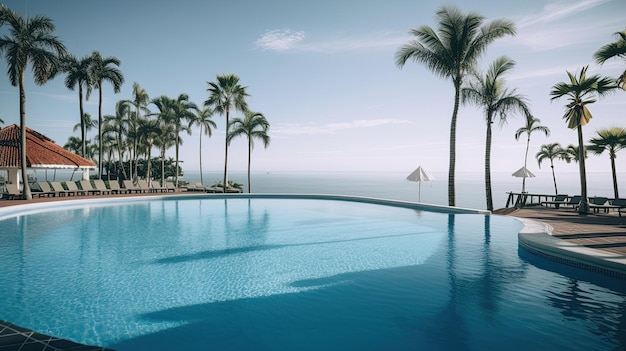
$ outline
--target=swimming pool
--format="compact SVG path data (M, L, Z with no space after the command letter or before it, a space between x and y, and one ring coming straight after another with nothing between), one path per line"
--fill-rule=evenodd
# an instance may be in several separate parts
M433 212L374 203L310 198L214 197L199 196L182 198L105 200L85 207L82 202L48 205L57 211L44 210L0 219L0 318L42 332L88 344L95 344L119 350L209 350L317 350L508 349L610 350L626 348L626 295L624 282L545 261L520 249L516 237L522 226L517 220L503 216Z

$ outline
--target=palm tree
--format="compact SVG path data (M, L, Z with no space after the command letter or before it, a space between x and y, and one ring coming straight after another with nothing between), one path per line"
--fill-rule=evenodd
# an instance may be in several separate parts
M571 144L566 147L568 148L564 149L564 151L567 156L564 159L568 164L572 162L579 163L579 162L581 158L581 149L580 147L576 145ZM584 145L582 149L584 154L583 157L586 160L588 157L588 151L586 145L585 147Z
M157 107L158 111L152 115L157 116L159 129L158 136L152 140L155 146L159 147L161 154L161 181L164 182L165 154L167 149L175 145L177 138L177 132L175 127L172 122L176 116L176 101L166 96L163 95L153 99L150 102Z
M146 146L144 151L147 155L147 164L146 179L152 179L151 168L152 161L151 156L152 147L158 139L161 132L158 120L153 120L145 118L142 118L137 121L138 123L137 132L138 152L142 149L142 145ZM162 181L161 186L165 183Z
M89 74L89 70L91 63L91 57L86 56L79 59L72 55L70 54L63 57L63 71L67 74L65 80L65 86L72 91L78 84L79 104L79 112L82 146L79 153L81 155L86 155L86 133L84 121L85 113L83 107L83 89L86 89L86 99L88 100L90 96L92 87L91 78Z
M622 31L614 34L620 38L617 41L606 45L599 49L594 55L597 63L602 64L607 60L616 57L620 57L626 61L626 28ZM617 85L626 91L626 71L624 71L621 76L617 80Z
M611 163L614 192L614 197L619 199L619 195L617 179L615 161L617 151L626 148L626 128L613 127L611 128L602 129L597 131L597 137L593 138L589 140L590 144L588 150L597 155L602 154L605 150L608 151Z
M527 166L527 159L531 134L534 132L540 132L544 133L547 138L550 134L550 130L547 126L539 125L540 119L536 118L531 115L526 115L526 125L523 127L518 129L515 134L515 139L518 141L522 134L527 133L527 142L525 154L524 168L528 167ZM522 188L522 193L525 192L525 185L526 173L523 177Z
M134 112L131 109L131 104L124 100L121 100L116 103L115 115L104 115L104 129L103 133L108 133L113 136L116 146L117 146L119 166L123 174L126 175L126 171L124 168L123 159L123 155L126 144L125 138L128 132L128 126L131 116ZM131 179L130 175L128 179Z
M579 148L579 155L578 160L580 173L581 189L581 202L578 210L579 214L587 214L589 210L585 164L583 135L582 131L582 127L588 123L592 116L586 105L596 102L596 97L601 97L612 91L615 87L611 79L607 77L601 77L598 75L587 77L586 73L588 66L584 66L581 71L578 78L573 74L567 71L570 83L560 82L553 86L550 94L552 100L567 96L569 102L566 106L566 111L563 117L568 124L568 128L573 129L577 129Z
M485 185L487 209L493 212L493 204L491 183L490 160L491 153L492 133L491 127L495 119L499 118L501 124L506 122L509 112L520 111L526 115L530 114L525 97L517 93L516 89L510 90L505 87L505 81L503 75L514 68L515 62L507 57L500 57L490 65L488 71L484 77L474 72L473 79L469 81L468 85L462 89L461 94L463 103L471 103L483 108L487 128L485 150Z
M133 100L126 100L135 107L135 113L130 117L134 117L129 122L129 136L132 145L130 150L131 154L130 165L130 178L134 178L137 174L138 144L138 140L137 136L138 134L139 122L142 118L142 114L149 114L150 112L147 107L150 101L149 97L145 89L141 88L137 82L133 82Z
M571 162L571 156L563 149L559 143L551 143L547 144L541 145L540 151L536 155L537 162L539 167L541 167L541 164L544 159L549 159L552 172L554 185L555 189L555 195L558 195L558 191L553 161L556 159L560 159L564 160L568 163Z
M196 104L190 101L187 94L180 94L174 102L173 109L174 107L174 113L172 121L175 127L176 138L175 147L175 168L176 172L175 177L175 184L178 188L178 183L179 147L183 142L180 136L180 132L185 131L189 134L191 134L191 130L189 126L183 125L183 121L190 122L195 116L195 111L199 111Z
M200 176L201 184L204 184L203 180L202 157L202 134L212 137L212 130L216 128L216 123L212 119L214 111L210 108L205 108L199 111L190 122L189 127L195 124L200 127L199 146L199 158Z
M98 158L98 178L101 178L102 174L102 164L101 160L103 153L103 147L101 142L102 138L102 126L103 122L102 107L102 91L103 83L106 81L113 85L115 94L119 92L124 81L124 78L121 72L117 67L121 64L120 60L115 57L102 57L98 51L94 51L91 57L92 63L90 67L89 73L93 80L94 87L98 89L99 93L98 120L99 149Z
M29 19L24 18L4 5L0 5L0 25L4 23L10 25L9 34L0 37L0 53L7 59L9 80L13 86L18 86L19 92L20 124L20 151L23 192L23 198L30 200L32 196L26 171L27 166L26 151L26 106L25 77L29 63L32 64L33 78L36 85L42 85L54 77L60 68L60 57L66 54L66 49L60 40L53 34L55 27L51 19L39 15Z
M225 114L226 118L225 150L223 188L226 193L227 181L228 146L229 144L228 140L230 123L229 116L231 110L238 110L243 112L247 110L247 105L245 98L250 95L246 91L247 87L241 86L239 83L240 78L233 74L217 75L217 82L208 82L210 95L208 99L204 102L204 107L212 107L214 111L220 114Z
M84 126L84 130L85 132L85 136L86 138L86 133L92 130L97 127L97 123L98 123L96 120L92 119L90 114L85 112L83 115L83 119L81 122L74 125L73 130L74 132L79 129L83 129Z
M504 20L495 20L489 23L484 23L484 18L476 13L463 14L457 8L443 6L436 13L438 20L438 32L426 25L411 31L416 38L396 51L396 64L401 67L410 59L416 62L423 64L440 77L451 79L455 89L454 106L452 114L450 129L450 137L448 187L448 202L450 206L455 206L455 176L456 154L456 126L462 85L466 76L476 65L479 58L490 43L503 36L515 34L514 23Z
M254 140L256 139L262 141L265 148L269 147L270 137L267 133L270 126L264 115L258 112L246 111L244 113L244 118L237 118L233 119L231 127L233 128L228 135L227 140L228 144L233 138L244 135L248 138L248 192L251 193L251 153L254 147ZM224 187L224 191L226 191L226 187Z

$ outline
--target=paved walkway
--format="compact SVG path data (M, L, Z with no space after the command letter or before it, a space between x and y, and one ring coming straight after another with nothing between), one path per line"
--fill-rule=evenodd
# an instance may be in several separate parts
M518 209L512 208L500 209L493 212L497 214L504 214L516 217L531 219L548 224L553 228L552 236L575 244L618 254L626 259L626 215L623 217L619 217L617 211L612 211L608 213L594 213L582 216L571 209L567 209L563 208L559 209L542 207L532 207L528 208Z

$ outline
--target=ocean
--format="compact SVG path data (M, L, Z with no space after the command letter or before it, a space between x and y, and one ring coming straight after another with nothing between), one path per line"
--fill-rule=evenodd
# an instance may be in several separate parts
M433 181L418 183L405 180L409 173L387 172L251 172L252 193L307 193L360 196L417 202L419 197L424 204L448 205L447 182L447 172L431 172L435 179ZM468 208L486 209L484 174L476 172L456 172L456 206ZM494 208L505 207L509 192L520 192L522 187L522 178L517 178L506 172L492 172L492 191ZM613 197L611 173L598 173L588 172L588 195ZM535 178L526 178L526 192L533 194L555 194L551 172L537 173ZM575 195L580 193L580 183L578 173L556 173L559 194ZM223 172L204 172L203 177L205 185L211 185L222 180ZM244 184L244 191L247 191L247 172L229 172L229 180ZM181 179L193 183L200 181L200 172L187 171ZM618 174L618 181L625 178L626 174Z
M421 184L405 180L409 173L389 172L252 172L252 193L316 194L349 195L407 201L419 201L426 203L440 205L447 205L447 172L430 172L435 179ZM456 172L456 206L477 209L486 209L484 174L477 172ZM509 192L521 192L523 178L517 178L506 172L492 172L492 190L494 209L505 207ZM600 173L588 172L588 196L597 196L614 197L611 174L606 172ZM531 194L555 194L551 171L535 173L536 177L526 179L526 191ZM580 185L578 172L565 172L556 174L559 194L580 195ZM80 178L79 172L72 176L71 171L49 171L39 170L35 172L36 180L61 181ZM203 172L204 185L212 185L222 180L223 172ZM228 179L243 184L244 191L247 192L247 172L231 171ZM191 183L200 182L200 171L186 171L180 179ZM617 173L622 198L626 193L622 179L626 179L626 173Z

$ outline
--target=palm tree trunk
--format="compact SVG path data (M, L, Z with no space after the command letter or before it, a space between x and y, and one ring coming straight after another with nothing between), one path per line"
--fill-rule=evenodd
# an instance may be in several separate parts
M81 156L85 157L86 152L85 129L85 123L83 115L84 114L83 103L82 82L78 81L79 99L80 120L81 126L81 137L82 145L81 152L82 152Z
M226 193L227 185L227 171L228 151L228 143L229 123L229 110L227 107L226 114L226 124L225 151L224 169L223 184L223 192Z
M578 133L579 151L579 165L581 188L581 200L580 205L578 211L579 214L587 214L589 211L589 206L587 190L587 185L585 163L585 152L583 139L582 126L579 125L577 128Z
M611 162L612 174L614 191L614 195L615 199L618 199L619 197L618 185L617 180L615 162L615 157L613 156L610 158Z
M176 143L175 152L176 156L175 167L175 186L178 187L178 173L179 153L179 134L180 132L177 125L176 136Z
M490 154L492 138L491 119L491 114L488 118L486 136L485 159L485 180L486 202L487 210L493 211L493 205L491 184L490 163Z
M164 165L165 151L165 147L162 147L161 154L161 181L162 183L166 181L165 180L164 173L165 175L164 169ZM177 188L177 185L176 186Z
M26 102L25 91L24 78L25 74L23 71L20 76L19 88L20 100L20 149L22 180L23 189L22 193L24 199L28 200L32 200L32 195L28 181L27 168L26 145Z
M550 159L551 163L551 166L553 179L555 190L555 195L558 195L557 183L556 182L555 173L552 159Z
M524 168L527 169L527 158L529 149L530 135L530 130L528 133L527 144L525 153L525 157ZM525 191L525 184L526 176L525 172L523 176L522 189L522 193L526 192Z
M149 145L148 152L148 160L147 158L148 163L147 166L146 179L148 179L148 180L152 178L151 175L151 145ZM162 187L165 182L162 179L161 181Z
M100 82L98 85L99 95L98 118L98 126L99 144L98 167L98 179L102 179L102 173L103 169L101 160L103 152L103 146L102 142L103 138L102 131L102 85Z
M201 184L205 185L204 184L203 179L202 160L202 141L203 127L204 126L200 125L200 129L199 148L199 158L200 174Z
M250 136L248 136L248 170L247 174L248 178L248 193L251 193L251 158L252 144L252 140Z
M448 186L448 206L455 206L455 173L456 155L455 151L456 147L456 129L458 110L459 108L461 83L460 80L454 82L455 88L455 96L453 113L452 115L450 129L450 136L449 163Z

